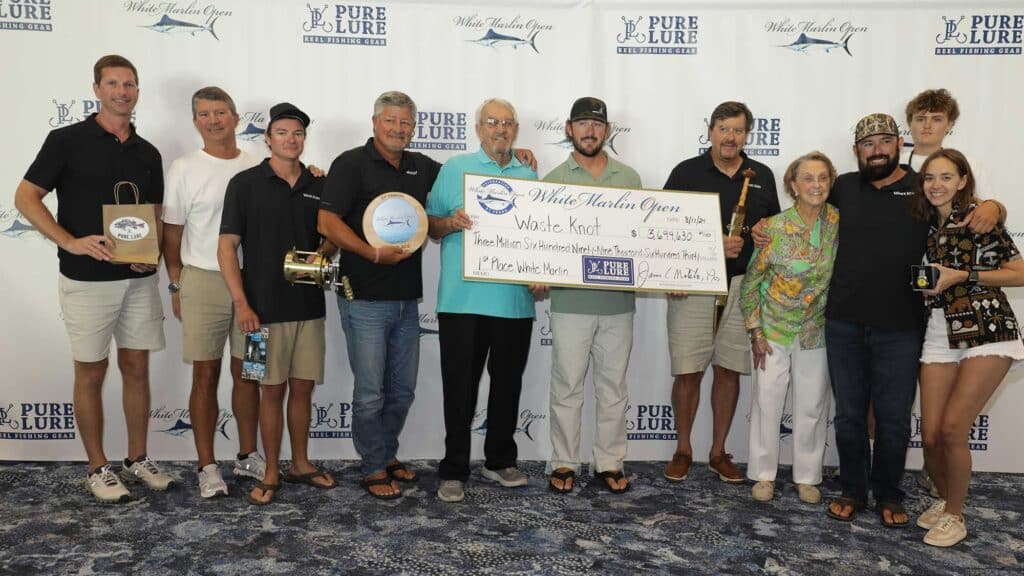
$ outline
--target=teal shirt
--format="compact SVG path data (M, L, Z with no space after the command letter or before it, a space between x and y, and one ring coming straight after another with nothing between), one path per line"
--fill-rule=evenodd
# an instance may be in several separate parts
M551 292L551 312L561 313L607 315L629 313L635 311L635 301L634 292L627 291L564 288L552 287ZM568 184L598 185L602 186L638 189L642 187L640 176L635 170L608 156L607 165L596 181L585 168L581 167L570 152L568 159L545 176L544 181Z
M463 280L463 252L464 232L458 231L444 236L441 241L441 265L436 308L436 313L458 313L510 318L533 318L535 314L534 298L525 285ZM463 176L468 173L536 180L538 174L514 158L505 167L501 167L480 148L477 152L453 156L442 166L427 200L426 211L430 217L447 217L463 206L464 192Z

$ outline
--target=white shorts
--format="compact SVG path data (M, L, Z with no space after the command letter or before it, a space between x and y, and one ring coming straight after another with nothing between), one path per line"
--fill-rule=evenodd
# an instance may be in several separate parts
M947 333L947 325L943 309L933 309L930 316L922 349L921 363L959 363L962 359L981 356L999 356L1011 358L1016 361L1024 360L1024 343L1019 339L1008 341L984 344L976 347L957 349L950 349Z
M158 286L159 276L155 274L147 277L112 281L76 281L59 274L59 302L66 329L70 340L73 359L80 362L97 362L105 359L109 354L110 338L114 338L118 348L154 351L163 349L165 345L163 323L164 318Z

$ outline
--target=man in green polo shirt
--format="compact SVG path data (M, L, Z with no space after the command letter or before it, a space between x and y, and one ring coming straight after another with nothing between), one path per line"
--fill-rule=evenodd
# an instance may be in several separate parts
M550 386L550 407L552 452L550 490L566 494L573 489L575 474L579 472L579 447L585 376L589 361L593 360L592 376L597 404L593 459L595 474L612 493L623 493L630 485L622 472L627 449L625 409L628 402L626 372L632 344L634 308L634 294L630 291L554 288L551 292L552 368ZM548 182L634 188L642 187L640 176L635 170L611 158L603 148L613 129L607 120L607 107L603 101L592 97L582 97L574 103L564 129L574 148L567 159L543 179Z

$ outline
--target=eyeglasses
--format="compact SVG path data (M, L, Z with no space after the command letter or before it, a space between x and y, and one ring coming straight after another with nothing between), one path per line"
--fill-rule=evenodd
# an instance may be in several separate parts
M512 119L498 119L491 117L485 118L482 123L492 129L500 126L504 128L509 128L513 127L517 125L516 121Z

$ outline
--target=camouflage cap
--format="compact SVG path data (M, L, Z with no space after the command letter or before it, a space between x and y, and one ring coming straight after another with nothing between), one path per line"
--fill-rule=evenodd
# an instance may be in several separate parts
M869 137L881 134L899 136L898 126L892 116L882 113L873 113L864 117L857 123L855 131L855 143Z

